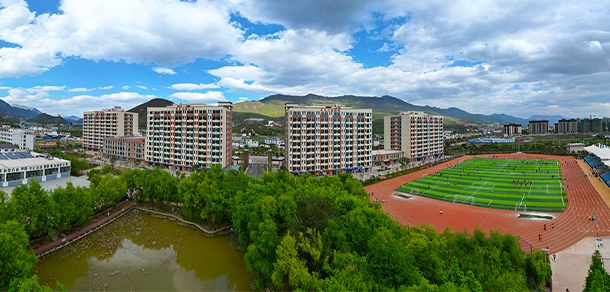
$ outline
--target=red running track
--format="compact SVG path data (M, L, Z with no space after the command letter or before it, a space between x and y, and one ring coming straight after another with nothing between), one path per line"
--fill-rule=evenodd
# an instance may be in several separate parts
M371 196L371 200L377 198L380 203L382 199L387 199L387 203L382 203L382 208L401 224L410 225L417 225L428 224L440 232L449 227L454 231L467 230L471 233L477 226L484 231L496 230L502 233L509 233L519 236L539 249L549 247L551 253L558 252L567 248L584 238L597 235L596 222L599 228L599 236L610 236L610 209L604 202L588 179L584 177L584 173L572 155L564 157L548 155L532 154L501 154L495 156L501 158L529 158L555 159L560 162L563 176L568 178L563 185L570 185L566 192L569 202L565 211L561 213L544 213L556 217L552 221L543 219L518 219L518 215L525 212L493 209L447 202L421 197L414 195L409 199L393 196L397 187L409 182L420 178L424 173L431 174L448 167L450 163L454 164L472 158L468 155L431 168L422 170L365 187ZM596 223L588 219L591 215L595 215ZM478 155L479 158L490 157L493 155ZM551 230L551 223L555 223L555 230ZM546 232L542 226L546 223L547 227ZM541 212L526 212L534 214L541 214ZM538 234L542 236L538 241Z

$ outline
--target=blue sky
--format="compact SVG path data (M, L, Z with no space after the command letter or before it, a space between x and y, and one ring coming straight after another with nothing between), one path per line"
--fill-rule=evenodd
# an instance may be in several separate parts
M296 0L292 1L250 0L199 1L145 0L81 0L45 1L0 0L0 98L9 103L35 107L47 113L81 116L83 111L116 106L130 108L155 96L178 102L206 102L257 100L275 93L302 95L310 93L325 95L392 95L411 103L446 108L455 106L474 113L504 113L526 118L535 114L574 116L610 115L609 83L610 79L610 28L609 5L600 1L450 1L422 1Z

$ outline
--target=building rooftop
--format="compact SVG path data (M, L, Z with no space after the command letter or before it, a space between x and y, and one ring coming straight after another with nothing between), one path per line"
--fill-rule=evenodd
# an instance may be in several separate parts
M0 143L0 149L17 149L15 145L10 143Z
M227 166L224 170L226 172L230 172L228 171L234 170L238 171L240 169L240 165L231 165Z
M396 150L389 150L384 149L380 150L374 150L372 151L372 155L379 155L394 154L401 153L404 151Z
M3 157L0 157L0 169L3 168L25 167L30 166L41 165L45 165L55 163L64 163L69 161L53 157L53 159L47 159L43 157L38 157L18 159L1 159Z

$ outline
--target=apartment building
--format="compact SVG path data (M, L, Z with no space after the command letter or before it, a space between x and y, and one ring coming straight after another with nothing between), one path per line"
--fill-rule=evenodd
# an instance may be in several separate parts
M577 131L577 120L575 119L561 119L554 125L556 125L555 130L557 133L576 133Z
M0 130L0 141L10 143L16 145L21 149L32 150L34 149L34 131L26 129L16 129L8 127L2 127Z
M103 138L103 154L107 156L116 156L120 158L132 159L137 160L144 160L144 151L145 137L114 136L115 137L107 137Z
M83 113L83 146L85 150L102 151L103 149L103 137L124 136L133 136L138 134L138 114L127 112L118 106L111 109L104 109L100 111L89 111Z
M508 123L510 124L504 125L504 135L508 136L521 135L522 129L522 125L513 123Z
M411 111L407 112L403 112L398 115L384 116L384 149L389 150L399 150L403 152L405 158L412 160L421 160L442 155L444 153L443 136L443 117L426 114L424 112Z
M548 134L549 123L548 120L530 120L528 126L528 130L529 134Z
M343 172L347 173L365 171L369 171L372 166L372 109L356 109L339 105L315 105L307 106L296 103L286 103L285 108L285 156L287 170L291 173L316 173L335 174Z
M175 104L165 107L149 107L147 114L147 133L145 143L145 164L173 166L177 169L188 170L196 164L208 168L215 164L219 164L223 167L232 164L232 102L221 102L216 106L207 105L203 103Z

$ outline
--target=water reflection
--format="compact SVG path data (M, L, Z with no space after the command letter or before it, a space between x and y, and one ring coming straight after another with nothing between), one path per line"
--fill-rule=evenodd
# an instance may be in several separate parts
M69 290L134 290L177 291L213 290L218 291L238 291L249 290L249 283L255 277L244 268L243 253L236 249L238 241L232 235L215 238L207 238L198 231L177 225L169 220L152 218L148 215L132 214L121 219L89 237L40 260L38 265L40 278L45 283L50 284L57 280L64 284Z

